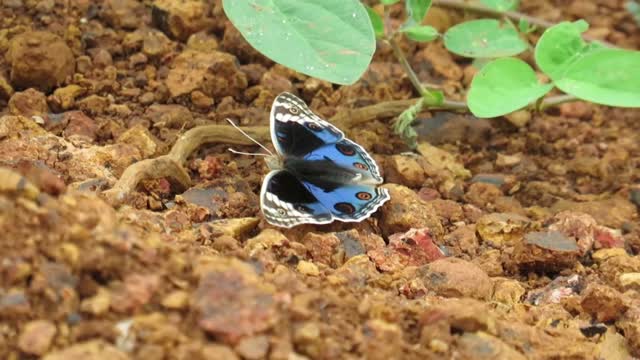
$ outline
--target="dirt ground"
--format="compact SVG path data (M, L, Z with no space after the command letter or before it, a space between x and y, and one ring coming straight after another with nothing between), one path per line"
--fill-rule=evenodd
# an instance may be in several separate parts
M416 95L389 47L380 43L372 65L358 83L340 87L302 75L271 62L251 48L225 18L219 1L152 0L2 0L0 4L0 182L0 359L11 359L413 359L632 359L640 354L640 110L608 108L580 102L561 105L542 114L523 111L488 121L467 114L439 111L421 113L416 128L421 136L415 153L391 132L391 121ZM282 91L294 92L373 154L382 169L391 198L372 218L362 222L307 225L285 230L269 226L260 215L258 193L267 168L261 158L233 155L225 150L232 144L238 150L257 151L223 119L232 118L269 146L268 113L273 98ZM524 0L520 11L553 22L583 18L592 25L588 35L627 48L640 49L640 29L619 0ZM439 42L418 45L403 40L401 44L422 81L442 88L449 99L461 100L475 70L469 60L451 56ZM475 15L435 6L426 20L441 30ZM394 9L391 22L397 24L402 17L402 5Z

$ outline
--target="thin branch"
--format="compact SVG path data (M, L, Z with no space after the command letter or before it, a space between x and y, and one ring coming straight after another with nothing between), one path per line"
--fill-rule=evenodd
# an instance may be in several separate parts
M400 48L393 35L388 38L388 42L390 45L396 57L399 61L404 70L412 84L417 91L419 95L424 95L427 91L423 86L412 68L403 52Z
M433 5L441 7L450 8L469 11L497 18L506 17L516 21L524 20L531 24L543 29L547 29L555 25L555 23L551 22L515 11L499 11L482 5L477 3L473 3L463 0L433 0ZM597 39L591 36L582 34L583 39L590 41L596 41L608 47L615 48L616 46L603 40Z
M561 95L550 97L545 99L541 102L539 107L539 111L544 111L548 108L554 106L564 103L576 101L577 101L581 100L572 95L564 94L566 95Z

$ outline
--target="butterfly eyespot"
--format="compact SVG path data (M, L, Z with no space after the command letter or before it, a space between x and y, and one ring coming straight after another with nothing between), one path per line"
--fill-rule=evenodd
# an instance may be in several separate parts
M356 192L356 197L361 200L369 200L372 198L372 194L371 194L367 192L358 192L357 194Z
M358 162L354 162L353 165L355 168L363 170L368 170L368 166L362 163Z
M347 214L353 214L356 210L354 206L350 203L344 202L339 202L341 203L337 203L334 205L334 209L342 213Z
M308 123L307 126L310 129L314 131L319 131L323 130L323 127L315 123Z
M351 156L355 155L356 151L355 151L354 147L346 144L341 143L337 143L339 144L336 144L336 149L341 153L346 156Z
M296 115L300 113L300 110L296 107L291 107L288 109L291 114Z
M287 212L283 209L277 209L277 211L280 216L284 216L286 213Z

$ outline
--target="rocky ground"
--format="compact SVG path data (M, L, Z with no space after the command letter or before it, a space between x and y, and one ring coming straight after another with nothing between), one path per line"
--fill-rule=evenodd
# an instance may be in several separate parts
M0 163L0 358L5 359L415 359L629 359L640 356L640 110L606 108L585 103L566 104L542 114L519 112L504 118L483 121L464 114L437 112L420 114L420 147L413 153L390 131L390 121L415 93L389 49L381 44L369 70L354 86L337 87L273 64L250 47L224 17L219 1L176 0L132 1L3 0L0 15ZM302 226L286 231L266 225L260 214L258 192L267 168L261 159L233 155L225 150L232 143L241 150L256 150L223 121L228 116L266 143L270 103L281 90L295 92L373 154L382 167L392 199L371 219L360 223ZM628 48L640 49L640 30L619 0L523 0L522 11L550 21L584 18L592 25L588 35ZM451 99L461 99L475 70L467 60L452 57L437 43L422 45L402 43L422 81L439 85ZM471 15L435 7L427 20L442 30ZM207 136L197 130L208 124Z

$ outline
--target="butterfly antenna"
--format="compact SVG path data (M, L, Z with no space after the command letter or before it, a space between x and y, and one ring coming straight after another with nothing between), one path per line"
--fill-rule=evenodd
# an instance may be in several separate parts
M227 118L226 120L236 129L249 139L266 151L267 151L270 156L273 156L273 153L267 148L259 142L250 136L233 122L232 120ZM241 153L231 149L228 149L231 151L238 154L242 154ZM256 153L252 153L250 154L252 155L259 155ZM267 156L269 155L263 154L261 154ZM249 154L251 153L246 153L244 154Z
M261 153L257 153L243 152L235 150L231 148L228 148L227 150L235 154L243 155L258 156L266 156L264 157L271 156L272 155Z

